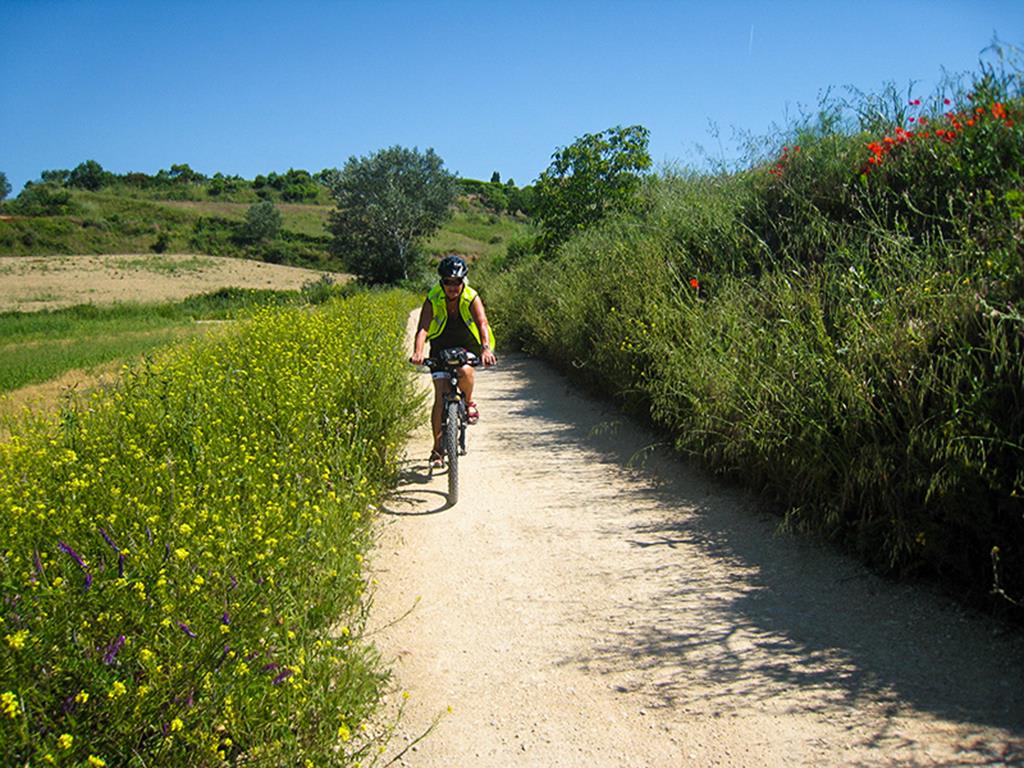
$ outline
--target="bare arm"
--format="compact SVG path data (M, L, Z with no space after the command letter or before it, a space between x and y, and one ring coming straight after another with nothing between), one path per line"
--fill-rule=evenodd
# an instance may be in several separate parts
M480 332L480 338L483 349L481 358L485 366L493 365L497 362L490 345L490 330L484 307L481 299L478 295L470 305L470 312Z
M417 365L422 365L425 358L424 348L427 335L433 316L432 306L430 300L425 300L421 310L419 321L414 341L414 351L409 361Z

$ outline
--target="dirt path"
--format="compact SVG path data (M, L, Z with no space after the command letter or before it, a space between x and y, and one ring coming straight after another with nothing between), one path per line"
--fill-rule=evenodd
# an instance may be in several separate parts
M850 560L774 531L777 520L757 514L747 497L722 487L674 456L653 453L640 471L630 467L631 458L655 440L599 403L586 399L542 364L510 354L480 379L481 422L471 429L460 504L445 510L445 477L427 477L428 433L415 440L399 493L385 511L373 564L377 585L373 608L374 638L394 669L396 689L410 694L391 756L442 714L438 728L397 763L410 766L620 766L985 765L1024 764L1024 642L1011 633L963 611L927 591L878 579Z

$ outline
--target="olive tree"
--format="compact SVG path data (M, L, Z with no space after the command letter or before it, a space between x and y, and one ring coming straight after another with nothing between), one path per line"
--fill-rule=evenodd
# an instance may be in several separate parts
M247 211L243 228L243 236L247 241L258 242L271 240L279 234L282 226L282 214L271 201L264 200L251 205Z
M347 270L368 283L392 283L407 279L420 254L419 246L423 239L435 232L447 218L456 194L455 177L444 169L442 159L432 150L407 149L396 145L362 158L351 157L339 172L322 174L338 207L331 214L330 228L333 235L331 250L340 259Z
M534 188L533 212L541 227L541 244L547 250L552 250L574 233L593 224L610 212L631 207L636 200L642 172L650 168L651 160L647 149L649 132L644 126L635 125L628 127L617 126L596 134L585 134L569 146L556 151L548 168L540 174Z
M4 200L10 193L12 188L4 172L0 172L0 201Z

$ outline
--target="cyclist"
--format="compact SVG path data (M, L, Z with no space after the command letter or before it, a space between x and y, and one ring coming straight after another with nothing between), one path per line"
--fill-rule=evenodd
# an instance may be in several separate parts
M451 253L441 260L438 267L440 282L430 289L422 306L411 362L417 365L423 365L425 341L430 340L430 355L434 358L441 350L453 347L463 347L477 355L486 367L495 364L496 358L493 352L494 342L480 295L466 283L468 268L464 259ZM442 466L441 440L442 399L449 386L445 372L434 372L432 376L435 396L432 410L433 446L429 459L433 466ZM468 422L473 425L479 418L479 411L473 399L474 381L474 368L465 364L458 373L459 387L466 397Z

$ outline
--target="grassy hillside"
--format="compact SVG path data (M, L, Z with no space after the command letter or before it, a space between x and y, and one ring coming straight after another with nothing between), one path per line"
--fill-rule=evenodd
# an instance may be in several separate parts
M320 269L341 269L328 252L330 204L274 203L282 216L281 233L271 241L255 243L246 239L244 221L251 204L239 201L147 198L134 189L114 187L95 192L76 189L43 190L40 184L38 206L28 209L32 215L20 214L13 208L0 219L0 255L98 254L164 252L232 256ZM425 245L428 253L458 252L473 258L495 254L528 227L522 218L491 212L475 199L461 198L450 219Z

